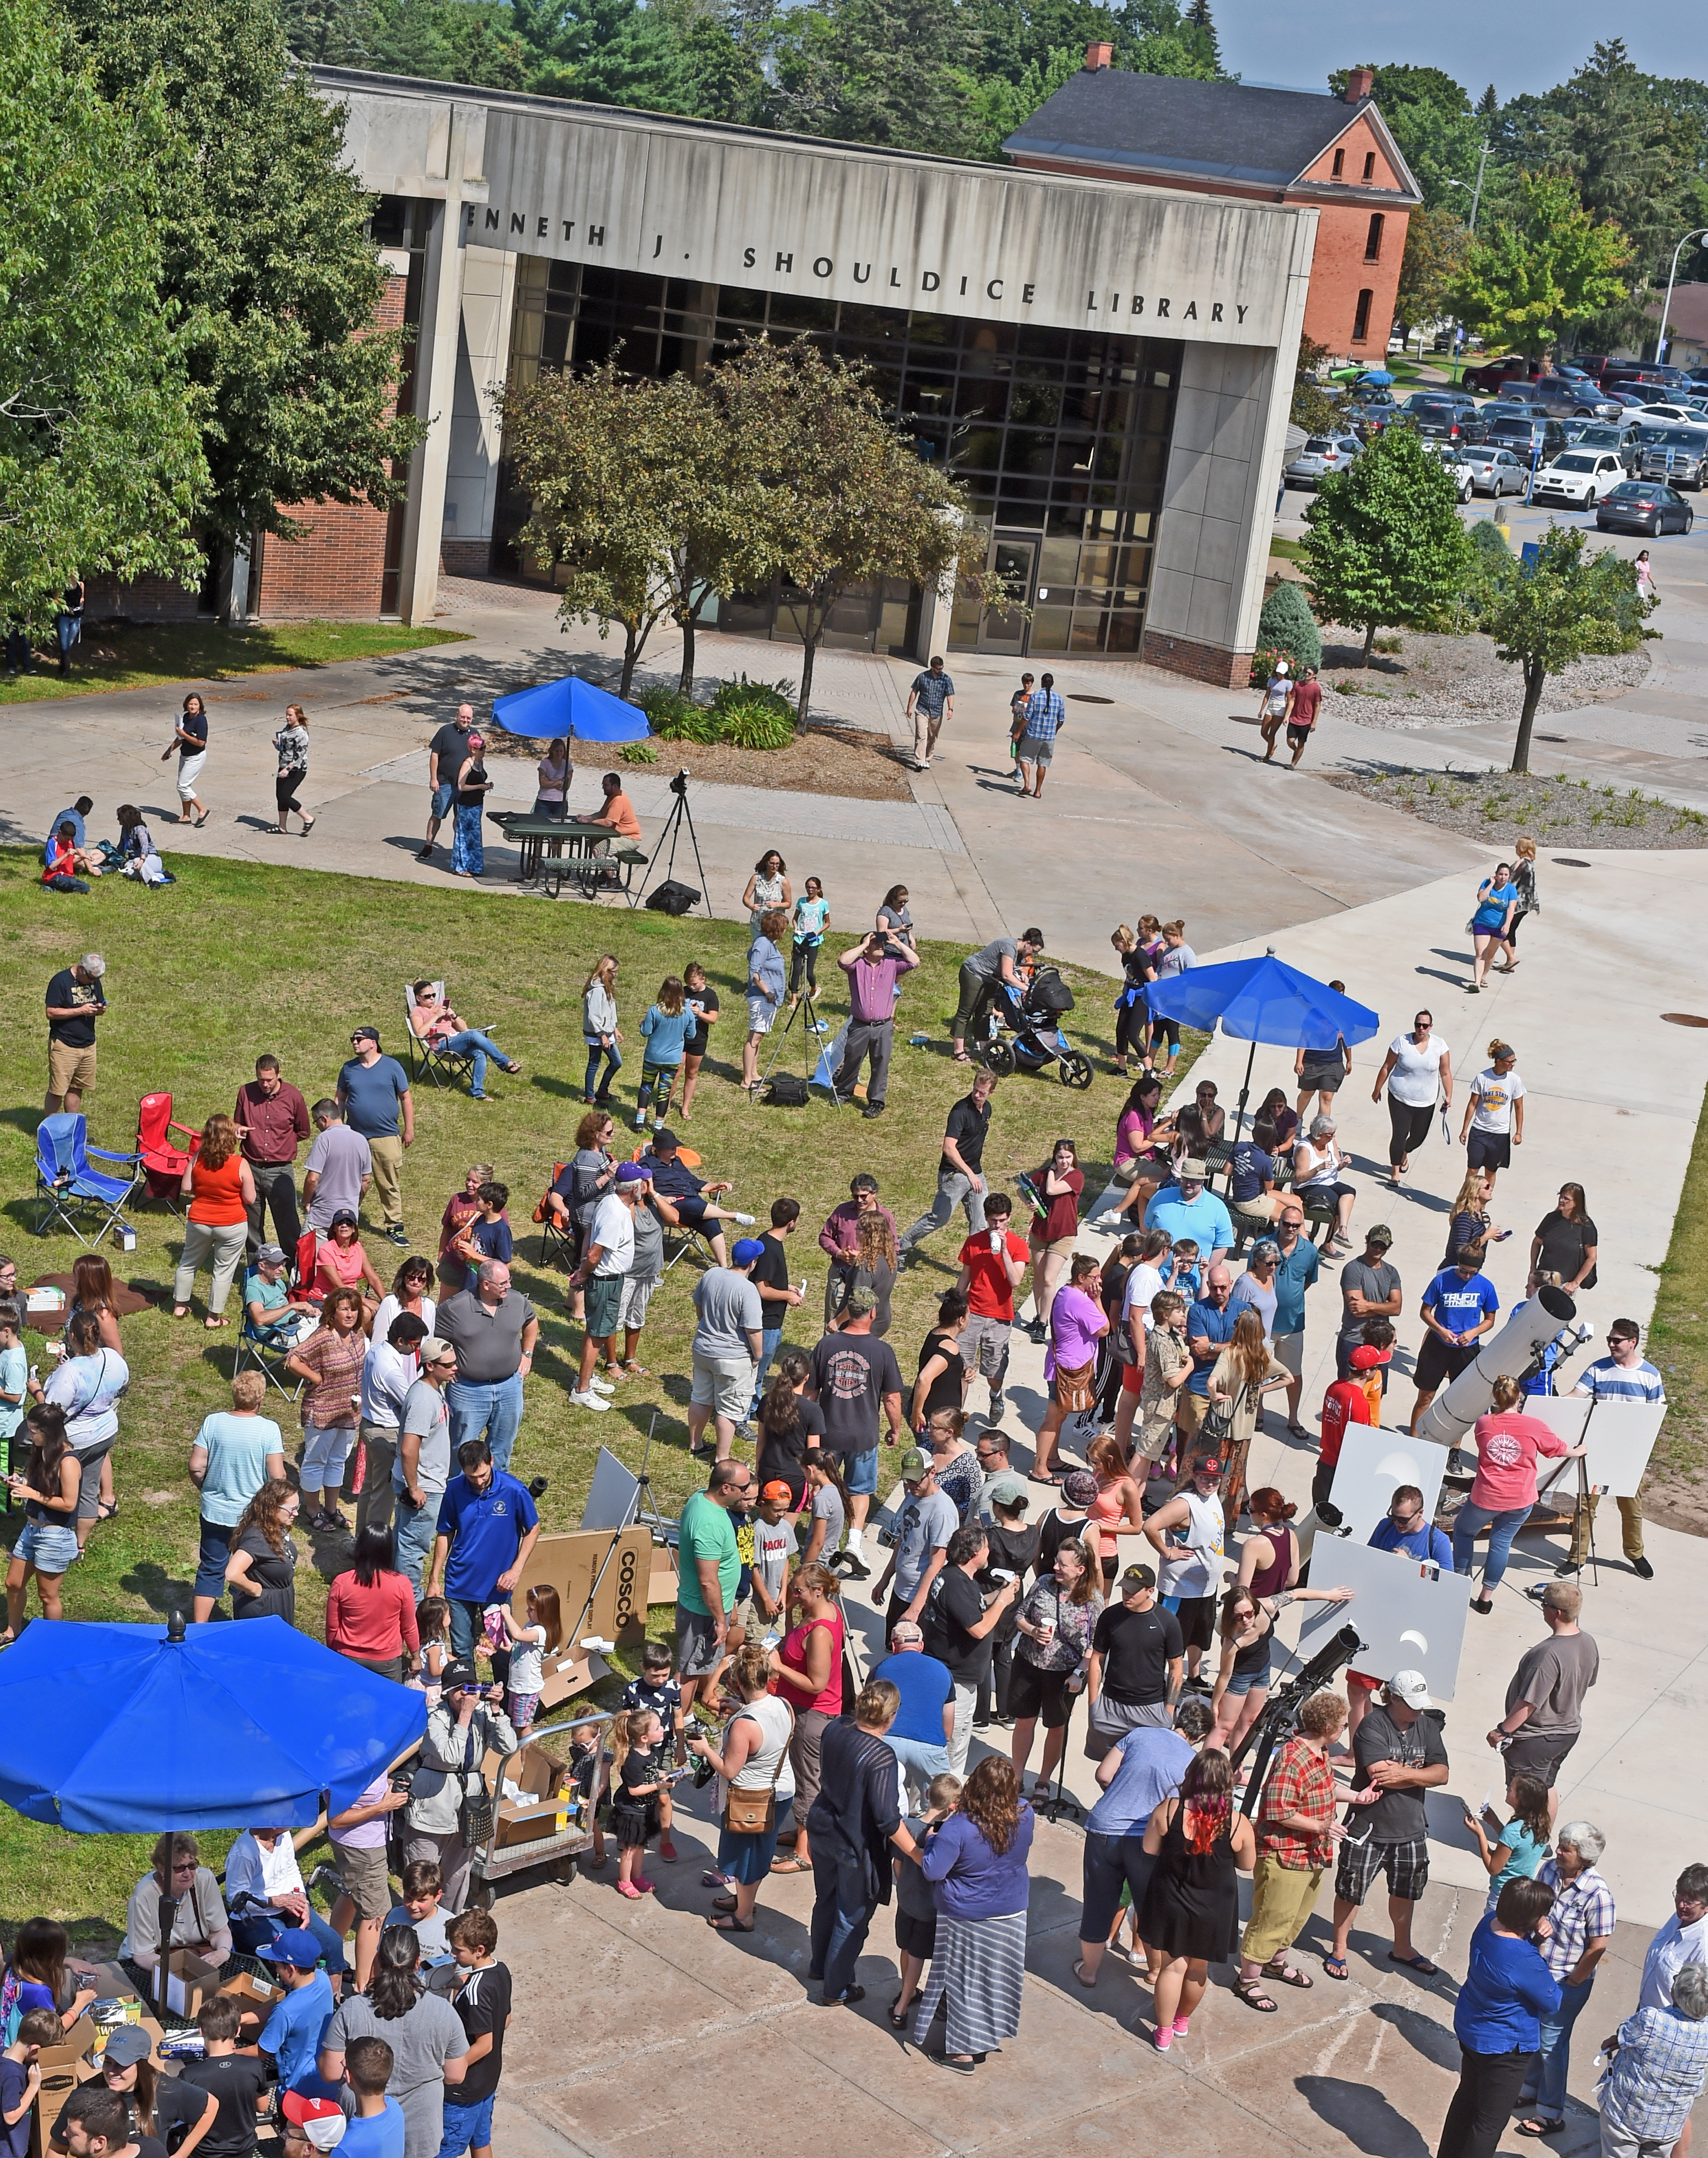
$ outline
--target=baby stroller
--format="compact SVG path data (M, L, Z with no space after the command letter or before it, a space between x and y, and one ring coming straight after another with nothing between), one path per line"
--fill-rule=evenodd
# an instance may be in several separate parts
M1019 1071L1037 1072L1055 1064L1062 1085L1081 1092L1091 1086L1093 1074L1090 1061L1074 1049L1059 1025L1060 1015L1075 1009L1075 998L1055 967L1039 966L1024 987L1004 983L983 1016L984 1038L976 1044L977 1053L988 1069L1001 1078ZM1002 1038L1004 1027L1012 1038Z

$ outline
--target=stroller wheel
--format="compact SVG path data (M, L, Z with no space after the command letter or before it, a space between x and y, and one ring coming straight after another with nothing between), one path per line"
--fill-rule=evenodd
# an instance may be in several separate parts
M1013 1045L1005 1040L993 1040L984 1045L981 1053L985 1066L998 1077L1006 1077L1012 1075L1015 1067L1015 1057Z
M1076 1052L1061 1058L1060 1073L1062 1085L1071 1089L1083 1092L1091 1086L1093 1076L1093 1068L1088 1059Z

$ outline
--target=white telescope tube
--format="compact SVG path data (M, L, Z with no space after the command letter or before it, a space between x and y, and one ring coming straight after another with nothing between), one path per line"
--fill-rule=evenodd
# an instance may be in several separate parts
M1561 1288L1545 1285L1499 1330L1483 1340L1475 1360L1432 1399L1418 1425L1416 1436L1448 1448L1456 1446L1483 1413L1490 1410L1494 1381L1504 1376L1517 1376L1527 1369L1538 1350L1576 1314L1573 1300Z

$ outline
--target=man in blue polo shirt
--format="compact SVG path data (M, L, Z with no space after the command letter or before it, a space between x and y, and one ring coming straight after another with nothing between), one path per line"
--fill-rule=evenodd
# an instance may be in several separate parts
M1320 1259L1317 1246L1303 1233L1304 1217L1302 1204L1290 1196L1282 1204L1274 1236L1277 1253L1274 1281L1277 1304L1272 1345L1273 1354L1289 1372L1286 1397L1289 1432L1297 1438L1313 1436L1300 1422L1306 1293L1319 1278Z
M341 1066L336 1092L337 1105L348 1128L368 1141L374 1190L380 1201L387 1236L400 1248L408 1248L409 1242L402 1218L400 1179L404 1150L413 1144L413 1102L407 1075L396 1059L381 1054L379 1031L369 1025L354 1029L350 1041L354 1055Z
M1195 1434L1208 1407L1209 1376L1222 1349L1231 1338L1239 1313L1228 1308L1233 1280L1229 1267L1219 1260L1206 1273L1201 1300L1191 1304L1186 1319L1186 1340L1194 1366L1190 1376L1177 1398L1176 1419L1189 1439Z
M1204 1161L1189 1159L1181 1163L1178 1186L1163 1186L1148 1202L1144 1213L1145 1229L1161 1228L1176 1242L1184 1238L1195 1240L1205 1262L1213 1265L1220 1260L1235 1242L1234 1231L1227 1207L1220 1198L1205 1189L1207 1169Z
M259 2050L276 2059L280 2089L288 2090L308 2084L319 2090L317 2061L321 2042L335 2008L330 1979L318 1968L322 1950L313 1933L293 1928L281 1932L255 1954L274 1967L277 1982L288 1989L283 2000L273 2008L258 2039Z
M449 1604L452 1649L457 1657L471 1656L486 1606L510 1599L539 1533L539 1515L527 1488L507 1470L496 1469L485 1439L467 1440L457 1452L462 1473L450 1482L442 1497L426 1594L445 1597Z
M1410 1430L1415 1434L1421 1417L1442 1382L1455 1377L1475 1360L1478 1343L1492 1327L1499 1307L1495 1288L1479 1270L1480 1252L1470 1247L1459 1247L1453 1254L1453 1264L1437 1273L1424 1293L1420 1310L1427 1329L1414 1373L1417 1392Z
M900 1706L884 1740L895 1753L911 1794L921 1804L932 1777L951 1771L952 1763L948 1748L954 1718L954 1681L947 1665L923 1652L923 1629L911 1620L900 1619L890 1630L891 1654L872 1671L870 1677L894 1683L901 1696Z

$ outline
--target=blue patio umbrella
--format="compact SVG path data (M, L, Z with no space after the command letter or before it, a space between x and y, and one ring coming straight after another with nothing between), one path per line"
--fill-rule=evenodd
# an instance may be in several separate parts
M32 1820L88 1834L314 1824L325 1794L329 1813L342 1810L425 1732L426 1697L364 1670L273 1616L236 1624L184 1624L177 1616L166 1625L36 1622L0 1660L0 1799Z
M1365 370L1359 377L1360 381L1384 386L1391 385L1396 379L1392 373L1384 369L1378 369Z
M550 740L574 736L583 741L616 744L645 740L652 733L646 714L637 707L575 675L496 699L493 717L513 734Z
M1371 1038L1380 1028L1380 1014L1277 959L1272 947L1262 957L1189 970L1148 985L1143 994L1154 1014L1210 1033L1220 1024L1224 1034L1253 1045L1239 1098L1236 1132L1242 1128L1256 1043L1331 1051L1342 1035L1349 1045Z

